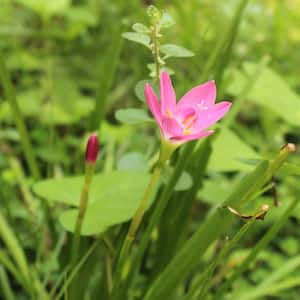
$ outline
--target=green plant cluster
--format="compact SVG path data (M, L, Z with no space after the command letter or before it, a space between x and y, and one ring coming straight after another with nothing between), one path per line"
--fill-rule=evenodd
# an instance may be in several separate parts
M300 0L165 1L81 0L0 0L0 299L138 300L237 300L298 300L300 288L300 216L299 195L300 156L295 147L300 141L300 51ZM206 139L188 143L176 150L152 192L144 218L120 274L116 271L121 250L129 225L139 205L158 158L159 138L157 127L146 106L143 90L147 81L159 92L159 75L164 69L172 75L177 96L194 86L214 78L217 86L217 100L228 99L234 104L225 119L215 126L216 133ZM100 140L100 150L89 192L89 202L83 222L76 265L70 264L71 243L76 221L84 176L84 154L87 136L91 132L97 132Z

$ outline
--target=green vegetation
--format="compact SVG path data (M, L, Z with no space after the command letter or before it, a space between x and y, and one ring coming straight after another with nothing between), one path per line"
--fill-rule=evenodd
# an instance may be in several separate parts
M0 299L139 300L299 300L300 286L300 213L299 196L300 156L296 148L300 140L300 0L233 0L219 1L205 0L171 1L113 0L0 0ZM170 149L164 140L161 147L158 127L145 101L144 88L148 82L159 96L159 79L164 70L171 75L178 100L190 89L209 80L216 80L218 102L226 99L233 104L225 118L212 126L215 134ZM89 169L85 157L86 142L91 133L97 133L99 140L99 155L84 186L84 175ZM86 200L80 226L76 227L82 207L82 197Z

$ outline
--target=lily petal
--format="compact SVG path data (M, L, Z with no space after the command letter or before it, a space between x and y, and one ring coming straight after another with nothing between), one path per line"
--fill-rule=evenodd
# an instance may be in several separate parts
M170 114L175 110L176 106L176 97L175 93L170 77L167 72L163 71L161 74L160 81L161 109L162 116L163 115L168 115L170 118Z
M178 122L174 119L166 117L163 117L162 119L161 126L161 130L164 137L168 139L174 136L178 136L182 135L183 129Z
M152 87L147 83L146 83L144 91L144 93L146 100L147 104L155 119L160 126L161 123L161 118L160 105L158 101L157 97Z
M207 131L203 131L196 134L186 135L179 136L175 136L171 138L171 141L176 142L185 142L198 139L209 136L210 135L215 132L213 131L215 130L211 130Z
M197 119L194 124L193 123L192 129L194 132L198 132L203 130L207 128L222 118L227 112L230 108L231 106L231 102L224 101L219 103L215 105L210 109L199 113Z
M178 108L180 108L184 106L193 106L202 105L205 107L209 107L214 104L216 97L216 88L215 81L213 80L200 85L193 88L184 95L180 100L178 104Z

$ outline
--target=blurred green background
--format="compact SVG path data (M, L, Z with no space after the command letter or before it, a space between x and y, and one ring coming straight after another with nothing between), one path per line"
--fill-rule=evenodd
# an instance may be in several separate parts
M42 178L62 177L67 174L82 174L85 139L88 132L99 130L101 149L97 167L98 171L121 170L140 170L149 167L147 161L153 162L158 143L154 125L130 126L132 119L122 121L114 116L117 110L131 107L146 109L145 103L140 98L140 88L135 85L141 80L150 78L147 64L152 62L151 53L144 47L122 38L121 34L130 30L135 22L148 23L146 8L151 3L168 12L177 23L165 32L161 41L180 45L194 52L195 56L187 58L170 58L167 65L174 71L173 80L178 97L203 80L216 79L218 90L217 100L229 100L233 102L234 112L224 123L227 127L223 129L215 142L204 188L198 195L198 204L195 208L195 214L198 218L197 208L212 207L225 197L233 183L259 159L271 157L286 142L300 143L300 0L249 0L239 24L235 24L236 40L227 42L232 48L228 55L221 57L215 67L203 79L203 71L211 54L223 38L234 15L238 1L186 0L160 1L124 0L0 0L0 55L10 73L15 88L17 101L30 135ZM0 87L0 208L7 213L25 248L35 254L36 240L28 235L28 226L31 222L30 211L37 208L29 186L33 181L20 144L20 138L9 103ZM298 208L275 241L261 254L252 272L239 279L239 285L246 288L259 282L286 260L300 253L299 231L300 213ZM297 196L297 177L300 173L300 156L296 154L280 173L291 173L296 176L283 181L280 177L274 179L278 200L285 206L291 199L291 187ZM244 248L235 252L224 267L223 273L242 258L262 232L257 231L245 242ZM299 299L298 283L290 289L283 289L275 299ZM275 221L280 207L269 216L261 227L266 228ZM274 191L260 196L259 201L266 203L273 203ZM183 189L190 187L189 176L182 180ZM296 267L289 272L299 280L300 272ZM56 266L51 264L39 268L50 268L55 274ZM100 129L99 120L103 118ZM34 227L29 232L34 233Z

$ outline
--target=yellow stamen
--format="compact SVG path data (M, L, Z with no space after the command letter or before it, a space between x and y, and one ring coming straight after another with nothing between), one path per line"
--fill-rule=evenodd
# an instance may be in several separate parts
M197 117L195 116L197 115L192 114L194 115L191 115L186 118L185 119L183 122L183 123L185 126L185 131L189 132L190 135L190 129L193 125L195 122Z
M170 110L168 108L167 111L166 111L169 118L173 117L172 116L172 114Z
M189 123L189 121L193 120L194 116L195 115L191 115L186 118L185 119L183 122L184 125L188 125L186 124Z
M183 135L188 135L192 134L191 130L190 130L187 128L186 127L183 131Z

